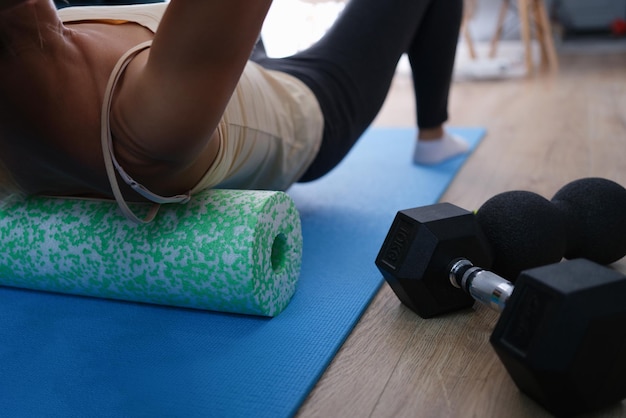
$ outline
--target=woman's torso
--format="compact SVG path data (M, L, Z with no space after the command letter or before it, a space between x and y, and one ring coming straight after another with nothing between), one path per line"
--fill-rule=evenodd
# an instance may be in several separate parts
M59 15L71 33L62 51L54 50L55 61L44 55L37 56L35 65L37 84L17 70L23 66L2 66L3 70L14 68L12 78L4 78L1 88L27 92L23 105L13 113L23 114L30 108L31 123L11 124L6 119L12 116L10 112L1 115L2 135L19 135L31 138L32 143L9 150L13 164L10 169L18 173L17 179L29 192L72 195L109 194L100 145L100 117L103 94L112 69L121 55L133 46L151 38L167 6L159 3L146 5L103 7L78 7L59 10ZM264 70L253 63L249 63L218 127L222 142L221 158L199 183L194 191L209 187L284 189L296 181L313 159L321 142L323 124L321 112L313 95L303 83L288 75ZM37 174L21 167L22 161L41 162ZM45 147L37 136L46 137Z

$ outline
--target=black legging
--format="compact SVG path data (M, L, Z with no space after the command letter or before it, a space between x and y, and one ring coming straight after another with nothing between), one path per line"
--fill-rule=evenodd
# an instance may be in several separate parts
M266 68L277 70L293 75L305 83L317 97L324 117L323 141L319 153L310 167L299 181L309 181L321 177L338 164L377 115L387 95L397 64L403 53L407 53L412 69L416 103L418 128L437 127L447 120L448 97L462 14L463 0L351 0L329 31L313 46L292 56L281 58L269 58L265 54L261 43L253 53L251 59Z

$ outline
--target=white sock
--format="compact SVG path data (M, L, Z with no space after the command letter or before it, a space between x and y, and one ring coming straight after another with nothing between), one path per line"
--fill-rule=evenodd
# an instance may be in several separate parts
M413 160L415 164L422 165L432 165L440 163L457 156L467 153L469 150L469 144L462 138L452 134L445 132L443 137L435 140L418 140L414 151Z

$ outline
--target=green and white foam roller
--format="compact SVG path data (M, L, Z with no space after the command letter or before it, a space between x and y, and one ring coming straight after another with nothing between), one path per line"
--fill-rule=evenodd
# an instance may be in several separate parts
M302 238L299 214L290 197L282 192L264 191L209 190L196 195L185 205L165 205L151 224L137 225L125 219L120 213L115 202L103 201L33 197L21 202L5 205L0 211L0 285L46 291L244 314L275 316L287 306L295 290L300 271L302 252Z

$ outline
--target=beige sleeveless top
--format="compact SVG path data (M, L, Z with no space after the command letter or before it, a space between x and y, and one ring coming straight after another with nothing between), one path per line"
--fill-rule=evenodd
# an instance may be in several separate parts
M138 193L157 204L188 201L190 194L209 188L285 190L300 178L316 156L321 143L323 127L323 117L316 98L307 86L294 77L281 72L267 70L252 62L248 62L221 120L217 128L220 144L217 158L196 186L185 195L165 197L154 194L128 176L116 161L112 151L112 140L109 127L110 97L117 81L126 66L139 51L150 47L148 42L134 48L121 58L110 78L102 114L102 141L107 170L113 191L120 207L127 217L137 222L142 221L132 214L119 193L115 172ZM70 7L59 10L59 16L63 22L96 21L113 24L129 22L137 23L155 32L167 6L167 2L126 6L94 6ZM143 221L149 221L154 215L154 211Z

